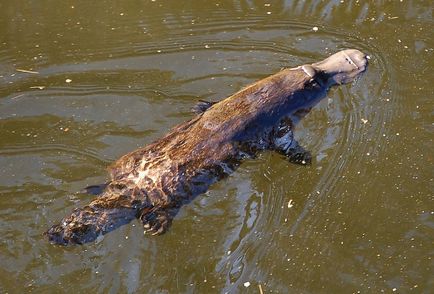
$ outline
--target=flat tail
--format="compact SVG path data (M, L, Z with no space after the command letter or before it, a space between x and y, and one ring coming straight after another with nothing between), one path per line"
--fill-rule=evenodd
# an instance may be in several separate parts
M108 208L84 206L86 207L75 209L72 214L62 219L60 223L52 226L51 228L44 233L44 235L51 244L64 245L83 244L95 241L98 237L110 232L121 226L130 222L134 219L136 219L136 209L123 207L107 209Z

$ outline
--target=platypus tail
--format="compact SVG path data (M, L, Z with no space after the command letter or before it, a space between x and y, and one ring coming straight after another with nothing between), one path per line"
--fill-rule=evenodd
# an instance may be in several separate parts
M48 238L51 243L61 245L78 244L82 244L94 241L99 237L121 226L130 222L136 218L136 210L132 208L119 207L113 208L96 207L89 205L82 208L76 208L70 216L63 218L61 222L53 226L47 231L44 233Z
M142 202L132 198L130 191L127 186L122 183L114 182L103 184L102 185L90 186L84 189L90 194L100 195L87 205L82 208L77 208L68 216L62 219L60 223L53 226L44 233L48 238L51 243L63 245L74 244L81 244L91 242L95 240L99 237L121 226L130 222L137 217L137 213L141 207Z

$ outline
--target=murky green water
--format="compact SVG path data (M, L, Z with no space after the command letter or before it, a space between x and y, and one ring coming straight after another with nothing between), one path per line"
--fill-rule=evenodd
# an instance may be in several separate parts
M433 5L431 1L234 1L205 2L201 1L4 1L0 2L0 293L50 293L73 292L120 293L302 293L432 293L434 286L433 254L434 244L433 151ZM319 60L343 48L357 48L371 55L370 69L357 83L334 90L297 128L297 137L315 156L315 162L309 167L291 165L278 155L267 153L242 165L234 174L182 209L168 234L157 237L145 237L137 221L106 235L100 243L65 248L48 244L41 233L76 207L88 203L92 196L78 193L84 186L104 182L107 176L105 168L118 157L155 139L176 124L192 117L189 108L199 99L218 100L238 90L243 86L286 67Z

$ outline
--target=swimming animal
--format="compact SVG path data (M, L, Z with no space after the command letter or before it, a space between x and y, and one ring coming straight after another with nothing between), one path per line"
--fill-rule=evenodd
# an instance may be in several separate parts
M92 242L100 236L136 219L142 222L145 234L157 235L166 232L180 207L208 189L214 183L229 175L247 158L254 158L260 151L273 150L285 156L291 162L308 165L311 161L311 154L298 144L294 138L293 131L294 127L326 94L330 87L351 82L367 68L367 56L358 50L350 49L338 52L322 61L284 70L250 85L229 97L217 102L200 101L193 109L196 113L193 118L176 126L163 137L148 145L123 156L109 168L110 180L104 185L87 187L89 191L100 195L86 206L76 209L45 233L51 243L65 245Z

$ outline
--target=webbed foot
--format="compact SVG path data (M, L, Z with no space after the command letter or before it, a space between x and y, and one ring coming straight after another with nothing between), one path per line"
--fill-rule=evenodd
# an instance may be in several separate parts
M170 209L161 209L163 208L144 212L139 217L143 224L144 230L144 234L156 235L160 235L166 232L170 226L173 218L170 212Z
M312 155L309 151L305 150L300 147L301 148L296 148L289 151L287 156L288 156L289 161L292 163L302 165L310 165L312 162Z

